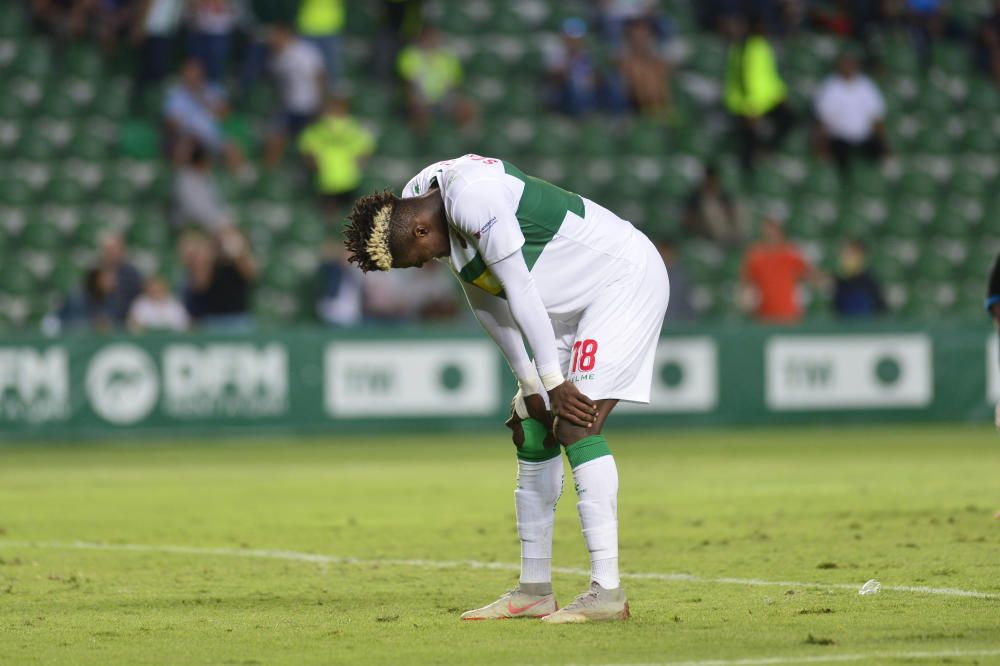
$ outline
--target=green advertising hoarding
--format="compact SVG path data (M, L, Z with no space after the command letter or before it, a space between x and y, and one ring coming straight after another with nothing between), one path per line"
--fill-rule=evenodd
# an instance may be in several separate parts
M240 336L185 335L181 336L22 338L0 342L0 437L11 441L23 437L68 438L142 432L265 432L270 431L347 433L367 430L496 427L505 416L515 383L492 343L478 331L384 329L343 332L307 329ZM984 326L824 328L771 329L738 324L724 328L679 330L665 333L657 351L650 406L623 405L615 422L641 425L823 423L890 421L987 421L1000 394L996 337Z

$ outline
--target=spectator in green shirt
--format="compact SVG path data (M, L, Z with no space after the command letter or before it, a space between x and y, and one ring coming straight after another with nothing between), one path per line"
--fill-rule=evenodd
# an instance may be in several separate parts
M364 164L375 148L375 140L371 132L350 115L348 101L342 97L332 97L326 103L322 114L302 132L298 141L298 148L315 170L317 187L327 209L332 215L353 203L362 180Z
M460 125L465 125L475 118L477 110L474 104L458 92L463 78L462 66L456 54L444 45L439 30L427 24L423 29L417 42L406 47L400 53L397 64L398 71L406 86L411 121L417 130L424 130L432 114L449 116Z
M741 19L732 19L728 28L733 40L729 50L724 88L724 100L727 109L732 116L739 136L741 161L745 170L750 170L762 150L774 150L794 124L794 115L787 101L787 89L778 69L774 50L762 31L761 21L754 19L748 23Z

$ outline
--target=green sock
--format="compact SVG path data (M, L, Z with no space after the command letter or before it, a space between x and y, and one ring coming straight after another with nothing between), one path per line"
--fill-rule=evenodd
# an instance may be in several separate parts
M611 455L610 449L603 435L598 434L586 437L566 447L566 454L572 468L575 468L582 464L603 456Z
M516 452L518 459L529 462L542 462L560 456L559 446L543 424L538 420L529 418L521 422L524 435L524 443ZM549 445L545 446L547 441Z

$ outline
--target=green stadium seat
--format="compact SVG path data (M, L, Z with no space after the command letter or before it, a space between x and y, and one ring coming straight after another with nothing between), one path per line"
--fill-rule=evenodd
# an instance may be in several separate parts
M52 56L52 51L47 40L39 36L20 40L15 58L9 65L11 75L22 76L39 82L45 79L53 69Z
M123 156L138 159L155 159L161 155L161 143L159 127L151 122L139 119L130 119L122 122L119 131L119 147Z
M839 214L839 209L836 198L808 193L799 195L794 200L791 211L786 223L790 234L798 238L819 238L834 232Z
M120 171L113 170L106 173L96 192L96 196L100 199L112 204L127 205L138 199L139 195L137 186L126 178Z
M835 197L839 195L841 188L841 181L840 176L832 165L821 162L815 162L810 165L804 180L801 185L801 190L812 194L827 197Z
M36 289L35 279L26 268L26 263L22 260L15 262L5 262L0 268L0 293L11 295L24 296L31 294Z
M30 203L34 198L34 194L32 189L27 182L18 178L10 177L5 178L0 178L0 204L12 206L21 206Z
M100 78L104 71L104 64L99 48L94 44L82 42L77 42L64 52L60 61L60 69L65 73L82 79L93 80Z
M80 180L62 175L50 179L44 190L44 200L48 203L54 203L64 205L76 205L84 203L87 199L87 189Z
M121 119L127 114L130 103L130 85L127 79L112 79L102 83L89 109L90 113L112 119Z
M691 45L692 49L690 55L683 65L687 69L722 82L726 69L727 47L723 40L713 35L709 35L694 33L691 37Z
M16 144L16 153L20 158L36 161L43 161L54 160L59 153L61 147L56 137L46 124L36 122L22 126L20 137Z
M0 37L15 39L25 34L27 20L26 15L19 3L12 2L0 4Z
M663 124L646 120L640 120L629 130L625 140L625 148L630 154L645 155L667 155L667 132Z
M897 184L897 191L901 196L911 198L916 197L920 197L932 199L936 197L938 192L938 182L929 174L925 172L916 170L911 168L904 173Z
M754 191L756 195L767 198L773 198L780 199L787 198L794 188L794 185L781 170L772 165L765 164L755 170L754 177Z

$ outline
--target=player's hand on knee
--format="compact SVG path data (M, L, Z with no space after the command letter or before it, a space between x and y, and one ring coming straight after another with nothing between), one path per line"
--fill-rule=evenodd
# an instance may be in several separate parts
M998 401L995 410L995 424L998 430L1000 430L1000 401Z
M590 428L595 422L598 412L596 404L590 399L579 391L575 385L569 381L565 381L548 392L552 415L573 425L583 428Z
M543 423L551 430L551 415L547 409L544 398L539 394L528 395L523 397L524 404L530 417Z
M521 424L521 420L516 411L512 409L511 415L505 422L505 426L509 428L512 432L512 442L517 448L521 448L523 445L525 440L523 428Z

